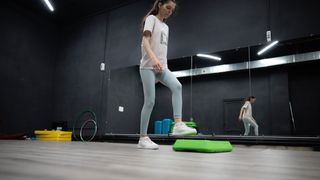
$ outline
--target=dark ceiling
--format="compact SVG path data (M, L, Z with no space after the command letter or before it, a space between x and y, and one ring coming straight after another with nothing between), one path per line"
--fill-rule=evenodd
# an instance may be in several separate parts
M35 12L40 15L46 16L55 22L60 23L71 21L88 16L101 12L117 8L139 0L50 0L55 10L52 12L49 10L43 0L7 0L11 3L17 4L17 5Z

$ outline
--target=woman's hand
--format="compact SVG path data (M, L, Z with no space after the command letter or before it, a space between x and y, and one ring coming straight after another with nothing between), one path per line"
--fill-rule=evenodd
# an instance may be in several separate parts
M154 70L158 73L161 73L163 70L163 68L159 61L156 59L152 61L152 65Z
M243 118L240 116L239 115L239 119L238 117L239 121L242 121Z

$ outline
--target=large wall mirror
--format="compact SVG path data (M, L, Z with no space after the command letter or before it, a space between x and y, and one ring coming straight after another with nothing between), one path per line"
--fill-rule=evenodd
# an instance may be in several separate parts
M175 74L183 85L184 95L184 117L187 121L190 120L196 121L200 135L255 136L318 136L320 132L318 128L319 122L315 119L320 116L320 87L319 83L320 71L320 36L311 36L303 38L281 41L276 41L258 45L217 52L201 52L190 57L185 57L169 60L169 67ZM258 129L256 134L254 125L249 125L250 130L246 135L245 132L247 127L243 121L239 121L239 116L240 110L248 96L255 96L255 102L251 103L253 117ZM266 47L270 48L263 51Z
M320 132L317 128L320 123L316 120L320 113L320 106L319 102L320 98L320 86L319 82L320 76L319 70L320 64L320 36L310 36L303 38L295 39L284 41L280 41L264 53L260 52L271 43L258 46L254 46L250 47L251 51L251 57L252 61L250 62L251 74L252 92L257 98L253 111L258 122L261 135L288 136L318 136Z

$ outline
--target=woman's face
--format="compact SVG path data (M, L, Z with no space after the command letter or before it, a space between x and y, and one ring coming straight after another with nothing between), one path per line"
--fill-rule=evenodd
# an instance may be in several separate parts
M249 101L253 104L254 102L255 104L256 99L254 98Z
M160 15L164 17L166 19L170 17L174 11L176 6L176 4L174 2L170 1L169 2L162 4L160 2L159 7L159 11Z

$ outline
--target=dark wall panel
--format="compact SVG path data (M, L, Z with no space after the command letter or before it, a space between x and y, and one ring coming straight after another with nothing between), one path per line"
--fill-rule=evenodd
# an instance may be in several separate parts
M289 99L288 76L288 72L280 69L281 70L277 70L269 72L270 74L270 98L270 118L271 124L270 131L272 135L292 135L292 125L290 117L289 106Z
M140 25L143 17L147 12L150 5L150 1L137 1L139 2L111 11L109 14L109 19L110 25L108 26L108 30L107 57L107 61L112 69L127 67L134 65L138 65L140 63L141 53L141 40Z
M104 131L100 128L103 127L102 117L103 99L103 93L107 93L102 91L104 80L106 73L100 71L100 63L104 61L105 36L106 30L106 13L98 16L92 17L63 27L61 41L62 41L59 53L59 57L57 63L55 81L56 86L55 91L55 121L68 121L70 128L73 122L81 112L87 109L93 110L98 115L99 130Z
M0 120L0 133L13 133L26 132L30 135L36 129L43 129L51 127L53 112L53 89L54 69L57 50L57 28L52 24L33 13L27 10L10 3L9 4L0 5L0 22L1 26L0 31L0 59L1 63L0 70L0 76L1 88L0 97L2 106L1 111L2 116Z
M218 0L201 0L199 3L191 0L184 0L179 3L179 9L175 17L171 19L169 24L170 28L169 55L169 58L174 58L184 56L192 55L203 52L215 52L227 49L231 49L261 43L265 41L266 21L266 0L241 0L243 1L233 0L224 1Z
M319 15L316 8L319 6L319 2L315 0L308 1L296 0L291 1L287 0L280 1L276 0L258 0L254 1L250 0L241 1L233 0L224 1L214 0L203 0L195 6L195 2L190 0L181 0L178 4L178 8L175 14L167 22L170 28L170 36L168 58L171 59L179 57L193 55L200 52L213 52L262 43L266 42L266 30L270 28L273 33L273 39L287 40L288 39L302 37L312 34L319 34L320 30L320 26L314 21ZM139 64L141 54L140 53L141 36L139 31L141 20L152 4L152 1L140 1L110 12L110 24L108 32L108 39L107 58L112 68L120 68Z
M271 29L273 33L273 39L286 40L295 38L308 36L312 34L320 34L320 25L318 22L319 17L320 19L320 14L318 13L320 4L320 1L316 0L310 0L306 1L300 0L270 0L270 21Z
M223 74L218 74L210 76L198 76L193 79L193 115L195 120L199 125L199 131L204 134L224 134L225 127L224 114L224 103L226 100L244 98L249 95L249 85L248 74L245 70L240 72L236 72ZM234 121L238 122L238 117L234 117ZM241 105L238 110L240 111Z
M266 24L266 0L260 0L255 1L249 0L242 1L232 0L227 1L211 0L203 0L195 5L195 2L191 0L181 0L178 5L178 9L175 15L168 20L168 24L170 28L170 34L168 58L170 59L184 56L193 55L200 52L211 52L256 44L264 42L265 38ZM141 42L140 25L143 17L152 5L152 1L138 1L138 2L110 12L110 24L108 34L107 60L110 61L111 68L117 68L140 64L141 54Z
M288 77L286 69L281 69L273 68L271 69L257 69L252 71L252 93L257 99L256 103L253 106L253 110L254 116L256 120L259 125L260 134L269 135L291 135L291 123L289 115L289 98L288 81Z
M293 109L293 113L295 121L296 128L295 135L306 136L306 135L313 136L319 136L320 132L319 128L320 124L319 120L320 114L320 102L319 104L320 96L320 72L319 70L320 66L320 62L311 62L313 63L302 64L296 65L289 69L289 76L290 98Z
M112 70L110 75L108 90L110 93L108 94L107 111L106 133L118 133L123 134L130 133L132 134L139 133L140 125L140 113L142 108L143 102L143 93L142 84L139 73L139 66L134 66L132 67ZM119 106L124 107L124 112L119 112L118 110Z

